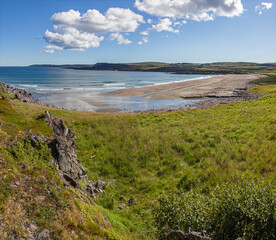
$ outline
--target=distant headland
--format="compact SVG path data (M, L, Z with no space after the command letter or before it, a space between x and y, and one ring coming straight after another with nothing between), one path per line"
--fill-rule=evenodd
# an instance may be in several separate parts
M164 72L182 74L247 74L266 74L276 72L276 62L272 63L265 63L239 62L220 62L199 64L191 63L174 63L152 62L140 62L138 63L107 63L85 64L71 64L58 65L46 64L38 65L40 64L31 65L31 67L56 67L69 69L82 70L90 70L113 71L137 71L160 72Z

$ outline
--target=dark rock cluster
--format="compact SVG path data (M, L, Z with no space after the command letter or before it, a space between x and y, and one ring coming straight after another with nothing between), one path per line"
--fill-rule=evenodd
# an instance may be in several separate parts
M13 88L11 85L4 85L6 91L14 95L14 98L20 100L22 102L33 104L44 106L50 106L50 104L43 102L41 102L33 97L32 94L27 92L26 90L22 89Z

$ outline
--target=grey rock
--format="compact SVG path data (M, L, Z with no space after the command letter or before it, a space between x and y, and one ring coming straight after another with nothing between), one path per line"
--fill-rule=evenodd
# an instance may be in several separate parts
M41 143L47 142L47 140L43 135L39 134L32 134L28 136L28 138L31 142L32 146L36 147L39 146L40 142Z
M30 92L29 94L26 90L22 89L13 88L11 85L5 85L5 90L10 93L14 95L14 98L20 100L22 102L34 104L38 105L47 106L52 106L49 104L44 102L40 102L40 101L34 98L33 97ZM3 96L2 97L3 99Z
M79 184L76 179L75 179L69 175L65 173L63 176L64 176L65 180L68 180L66 181L70 182L70 184L74 187L78 187Z
M105 184L107 184L103 181L98 180L96 184L96 188L101 189L99 190L104 190Z
M38 233L37 240L48 240L52 239L51 236L51 231L47 229L42 230L39 234Z
M68 181L74 186L78 186L77 181L82 179L86 181L88 180L86 173L76 154L76 147L75 140L76 138L74 134L70 129L66 127L63 121L53 116L46 110L45 117L46 123L53 129L53 133L54 139L51 143L48 144L52 151L53 161L56 166L63 172L64 178Z
M126 208L126 204L124 203L123 203L119 205L118 208L120 210L124 210Z

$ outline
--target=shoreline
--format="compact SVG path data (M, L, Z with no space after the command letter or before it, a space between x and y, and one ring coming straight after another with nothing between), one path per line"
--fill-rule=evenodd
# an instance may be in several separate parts
M128 113L155 112L182 111L181 110L199 109L208 108L220 104L226 104L235 102L253 100L258 99L261 95L251 94L248 93L248 87L251 86L250 81L263 77L263 75L251 74L246 75L228 75L197 79L173 83L156 85L147 87L133 88L114 91L101 95L104 96L120 97L137 96L143 99L155 100L174 99L193 100L197 99L202 101L188 105L182 106L180 105L173 108L169 107L163 107L159 109L129 111ZM34 99L32 95L25 90L15 88L5 84L7 91L14 94L16 98L22 102L54 108L68 110L51 104ZM96 99L85 99L87 103L93 104L95 103L99 106L106 106L106 107L97 109L95 113L99 112L104 113L125 113L127 112L122 112L124 109L109 107L104 101Z
M192 80L180 82L175 83L163 84L153 86L136 88L124 89L110 92L102 95L104 96L121 97L139 96L143 99L161 100L162 99L193 99L216 98L236 97L240 95L248 89L250 80L251 81L259 78L263 75L255 74L241 74L237 75L226 75L218 76L207 78Z

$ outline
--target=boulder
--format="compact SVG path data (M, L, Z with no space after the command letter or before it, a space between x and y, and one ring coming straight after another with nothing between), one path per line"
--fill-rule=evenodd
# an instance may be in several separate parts
M98 180L96 183L95 187L96 185L96 189L97 188L101 190L104 190L105 184L105 182L103 181Z

